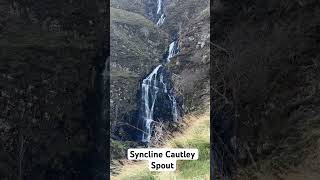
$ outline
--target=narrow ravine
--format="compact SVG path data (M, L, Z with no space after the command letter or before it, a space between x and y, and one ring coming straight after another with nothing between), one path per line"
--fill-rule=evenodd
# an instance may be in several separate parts
M154 68L152 72L142 81L141 88L141 103L139 120L138 124L142 125L140 128L142 133L141 136L141 141L145 143L149 144L152 134L152 128L154 120L154 108L160 108L160 111L165 111L165 109L161 107L156 107L156 99L166 99L171 103L169 104L171 111L172 117L171 121L177 122L179 118L179 112L177 106L177 101L174 93L174 89L171 84L171 74L165 69L165 65L169 63L171 58L179 52L179 40L177 37L169 46L165 56L162 63ZM157 17L160 17L155 24L159 27L164 23L166 15L165 16L163 0L158 0L157 5Z

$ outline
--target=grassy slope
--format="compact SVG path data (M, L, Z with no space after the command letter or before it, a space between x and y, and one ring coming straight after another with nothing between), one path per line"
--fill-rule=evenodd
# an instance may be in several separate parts
M120 9L112 8L111 6L111 17L110 17L113 22L123 23L133 25L139 25L143 27L146 27L154 31L156 31L156 28L152 22L141 15L131 12Z
M145 0L135 0L134 2L129 0L111 0L110 2L110 6L114 8L121 9L132 12L137 14L144 15L145 13L146 5Z
M199 159L196 161L177 161L177 170L174 172L160 172L162 173L154 172L150 172L147 166L147 162L140 162L134 163L130 162L124 166L120 174L115 177L111 177L111 179L116 180L138 180L169 179L209 179L210 165L210 117L209 110L200 115L188 117L186 121L189 127L181 134L177 134L174 138L168 140L166 144L162 147L183 148L199 148Z

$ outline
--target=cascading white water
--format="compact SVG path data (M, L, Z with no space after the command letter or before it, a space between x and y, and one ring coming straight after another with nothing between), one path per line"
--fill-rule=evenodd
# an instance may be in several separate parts
M163 0L158 0L157 7L157 15L160 15L160 18L158 20L156 24L157 26L161 26L164 22L166 17L165 16L163 9Z
M179 44L178 40L173 41L169 46L168 53L168 55L166 61L168 63L170 62L170 58L171 58L177 54L178 54L179 50Z
M143 122L142 132L143 130L141 142L146 142L146 143L150 142L152 130L151 124L152 126L155 105L156 99L157 101L157 96L160 89L161 88L165 94L167 94L169 98L172 103L172 112L173 120L175 123L178 119L177 103L173 93L171 88L170 93L165 82L164 79L163 71L159 71L161 70L159 69L164 67L162 65L158 65L147 77L143 80L141 90L141 102L142 110L140 119L141 118Z
M178 117L177 104L176 100L174 96L172 96L172 103L173 101L172 109L173 119L176 123L178 119Z
M142 85L142 98L143 108L144 106L142 117L145 125L143 131L144 131L142 135L142 142L149 142L151 137L151 124L153 120L153 115L155 102L157 97L157 95L159 88L157 85L157 77L159 68L163 65L159 65L143 80Z
M150 142L152 130L151 126L153 121L154 108L157 97L158 92L160 88L161 83L161 89L162 87L164 93L167 94L171 102L173 121L176 122L178 121L178 117L177 102L173 92L168 90L167 85L164 80L164 76L162 70L160 73L159 70L162 66L163 65L159 65L143 80L142 85L142 95L141 93L142 101L142 111L141 118L143 121L143 125L142 142L146 142L146 143ZM175 41L170 44L168 52L169 52L168 56L166 59L166 63L169 63L171 58L178 52L178 43L179 42ZM159 85L158 82L159 81L160 84Z
M142 84L141 99L142 97L141 108L142 111L140 117L143 122L142 132L142 137L141 141L146 143L150 142L152 132L152 128L151 126L153 121L153 117L156 99L160 88L162 88L164 93L167 94L171 102L173 121L177 122L178 118L177 101L171 88L170 93L166 83L164 80L164 76L163 71L158 72L160 68L164 66L159 65L143 80ZM179 47L178 39L170 44L168 52L168 56L166 58L166 62L164 63L169 63L171 58L178 53ZM163 0L158 0L157 7L157 15L161 15L157 22L157 26L161 26L164 22L166 17L163 8ZM160 84L158 84L158 79L159 81Z
M169 53L167 58L167 62L170 62L170 58L173 57L174 51L174 49L175 41L173 42L169 45L169 52L167 53Z
M164 84L164 79L163 74L160 74L160 82L163 86L165 94L166 92L167 94L167 87L165 83Z
M178 118L178 116L177 105L176 100L174 96L170 94L168 94L170 101L171 99L172 105L172 109L173 121L176 122L177 122Z
M168 96L172 103L172 109L173 121L177 122L176 121L178 120L178 116L177 105L176 100L174 96L173 94L172 96L172 92L170 93L168 93L167 86L164 82L163 78L163 74L161 72L160 77L160 82L162 85L165 93L169 95Z
M157 22L157 26L161 26L164 22L165 20L165 16L163 13L160 18Z
M162 5L162 0L158 0L157 10L157 14L160 14L161 13Z
M169 63L170 62L170 58L171 58L178 53L179 47L179 42L176 40L172 42L169 46L168 55L166 61L166 63ZM172 95L171 94L173 93L168 94L168 95L172 103L172 108L173 120L176 122L178 120L178 116L177 105L175 97Z

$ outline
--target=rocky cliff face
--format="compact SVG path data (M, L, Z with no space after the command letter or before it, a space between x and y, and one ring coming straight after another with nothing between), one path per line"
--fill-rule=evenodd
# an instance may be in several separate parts
M98 68L105 59L103 52L106 52L103 45L106 41L104 29L104 19L106 11L103 1L54 1L13 1L9 0L0 2L0 44L1 48L0 61L0 179L93 179L94 164L90 163L92 154L95 150L95 117L94 117L96 105L90 102L95 101L95 81Z
M206 0L198 1L191 0L181 1L176 0L168 2L167 15L168 13L168 19L163 26L167 32L173 34L177 32L179 33L179 39L180 53L173 58L169 67L173 73L174 86L180 96L182 96L184 100L184 111L187 113L193 112L202 108L207 105L208 106L210 93L209 94L210 80L209 74L210 66L210 27L209 20L210 22L209 1Z

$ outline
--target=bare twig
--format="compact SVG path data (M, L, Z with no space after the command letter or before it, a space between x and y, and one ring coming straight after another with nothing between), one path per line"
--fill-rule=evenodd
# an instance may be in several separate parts
M210 42L210 44L217 48L221 50L229 55L231 54L224 48L212 42Z
M18 157L19 163L19 175L18 179L21 180L23 179L23 163L25 148L25 140L24 136L20 133L19 140L20 138L19 142L20 140L19 155L19 159Z
M222 97L223 97L227 105L228 104L232 105L232 104L224 94L220 93L217 89L213 88L211 89L215 91L213 92L215 92Z
M120 125L124 125L129 126L144 133L148 133L143 130L134 126L129 124L130 123L120 123Z
M21 180L23 179L23 163L25 148L25 139L22 133L22 127L19 128L21 128L19 133L19 141L20 145L19 146L18 163L18 179ZM24 106L20 117L20 122L23 122L23 120L25 112L25 109Z
M248 145L246 144L244 145L247 151L251 161L252 161L252 163L258 172L258 168L256 163L251 153Z

